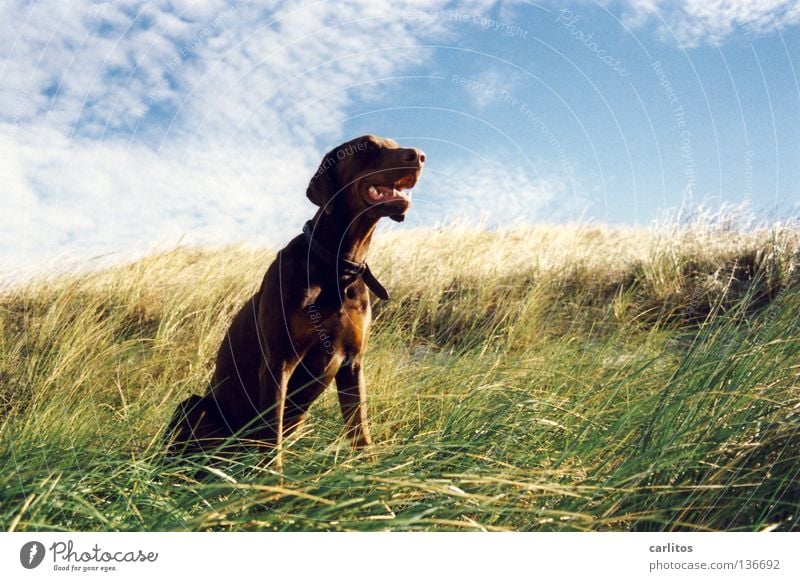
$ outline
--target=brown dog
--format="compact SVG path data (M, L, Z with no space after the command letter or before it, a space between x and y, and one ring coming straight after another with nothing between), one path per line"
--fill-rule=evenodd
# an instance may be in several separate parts
M219 349L212 383L204 396L192 396L179 405L168 429L173 439L169 452L176 453L190 449L211 449L232 436L279 449L276 464L280 468L280 449L283 438L298 426L309 407L335 378L347 435L358 449L370 443L366 412L366 389L362 366L371 317L369 289L382 299L389 297L364 262L379 218L387 216L401 222L411 203L408 192L421 176L425 157L419 149L399 147L394 141L367 135L342 144L327 154L307 187L307 197L320 208L301 234L284 247L270 266L257 293L237 313Z

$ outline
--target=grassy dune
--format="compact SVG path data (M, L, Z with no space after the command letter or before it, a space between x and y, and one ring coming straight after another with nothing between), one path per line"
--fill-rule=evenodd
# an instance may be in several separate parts
M620 229L580 226L521 228L497 233L456 228L431 233L406 230L380 235L371 252L373 269L394 297L376 305L366 368L374 440L371 458L351 451L340 435L342 425L333 389L316 403L302 432L289 441L283 480L260 457L244 455L210 464L196 457L189 466L168 464L161 456L160 434L178 400L202 391L211 374L214 353L231 317L257 285L273 254L236 248L211 251L180 249L102 271L38 281L0 292L0 526L8 530L790 530L800 528L800 236L794 228L775 228L744 232L700 224L684 228Z

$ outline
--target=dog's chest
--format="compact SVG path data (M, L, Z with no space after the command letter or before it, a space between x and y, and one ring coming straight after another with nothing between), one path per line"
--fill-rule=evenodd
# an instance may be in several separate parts
M328 352L337 351L346 358L350 358L362 351L366 344L371 317L370 303L366 293L353 293L348 297L346 291L343 302L336 301L332 304L322 300L310 301L303 306L303 317L296 318L293 322L300 334L306 337L311 345L322 345ZM319 299L319 296L313 296L314 299Z

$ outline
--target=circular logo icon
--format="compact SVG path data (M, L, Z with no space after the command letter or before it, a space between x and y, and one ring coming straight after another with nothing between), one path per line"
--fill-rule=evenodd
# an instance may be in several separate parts
M45 556L45 548L43 544L37 541L30 541L23 545L20 551L20 561L23 567L27 569L33 569L40 565Z

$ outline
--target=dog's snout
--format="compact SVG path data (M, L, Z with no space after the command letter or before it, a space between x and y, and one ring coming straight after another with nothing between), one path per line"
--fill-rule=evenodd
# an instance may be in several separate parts
M410 148L403 150L402 154L401 159L404 163L418 163L419 165L423 165L425 161L425 156L424 152L418 149L414 148Z

